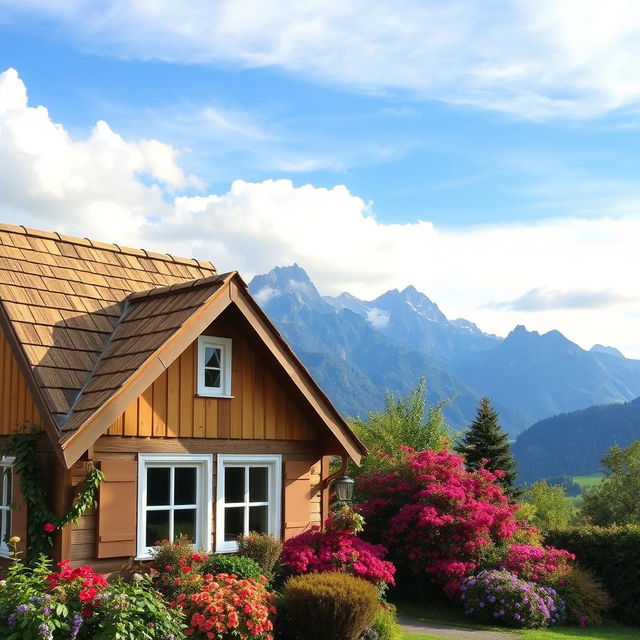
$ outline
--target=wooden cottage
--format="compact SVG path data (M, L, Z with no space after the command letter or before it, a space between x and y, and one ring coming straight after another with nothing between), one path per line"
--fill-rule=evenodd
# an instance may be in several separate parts
M185 532L202 548L218 552L233 551L237 535L254 529L287 538L322 520L328 511L329 456L335 455L358 462L365 449L247 291L247 286L236 272L218 274L214 264L8 225L0 225L0 443L20 425L34 424L43 432L40 445L53 507L61 514L69 509L77 487L93 463L106 474L96 508L57 535L55 559L70 559L74 565L91 563L105 573L133 559L148 559L155 541ZM0 476L0 554L8 554L6 541L10 535L25 536L26 512L20 505L19 482L10 472ZM1 459L0 466L11 468L11 459Z

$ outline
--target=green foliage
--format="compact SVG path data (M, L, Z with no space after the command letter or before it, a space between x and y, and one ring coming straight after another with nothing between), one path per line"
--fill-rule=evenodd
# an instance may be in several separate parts
M598 580L587 570L576 566L558 574L552 585L564 601L566 609L565 614L565 620L581 627L597 625L601 625L603 621L603 615L609 607L609 597Z
M523 503L531 508L526 513L527 519L535 526L542 530L568 526L574 514L573 501L565 495L565 490L560 486L551 486L543 480L533 484L523 493L522 498Z
M50 508L47 493L47 484L40 458L35 454L39 434L34 427L28 431L24 430L9 436L0 455L14 457L13 469L20 479L20 485L27 507L27 561L33 561L42 553L46 553L53 545L53 533L68 524L77 522L86 511L96 506L96 495L99 486L104 479L104 474L94 467L90 469L70 510L66 514L58 515Z
M250 579L259 580L263 573L261 566L253 559L245 556L222 554L216 554L209 556L200 569L201 573L205 574L210 573L214 575L223 573L230 574L234 574L240 579Z
M289 579L283 588L283 597L286 608L302 640L358 640L363 631L373 623L378 609L378 592L374 586L367 581L341 573L319 573L295 576Z
M514 486L517 476L516 465L512 456L507 434L503 431L498 422L498 413L491 407L490 398L485 396L481 400L476 413L476 417L464 434L463 438L455 447L456 451L465 458L467 468L472 471L483 467L492 472L501 471L505 474L499 481L507 495L512 499L518 496L521 491Z
M636 441L627 448L612 447L602 461L605 471L605 477L598 485L584 492L584 502L580 512L583 519L592 524L603 526L615 524L640 524L640 441Z
M260 566L263 574L270 580L273 576L282 551L282 542L270 534L252 532L245 536L239 536L238 541L238 556L250 558Z
M426 385L423 377L415 389L404 398L397 398L387 391L384 411L369 413L366 421L359 419L354 420L351 425L358 436L369 450L369 454L363 458L362 465L356 473L373 471L386 469L386 456L400 457L402 448L407 446L419 451L427 449L440 450L448 447L451 437L449 428L443 416L442 410L448 401L444 401L426 408Z
M549 531L545 533L545 543L567 549L576 555L577 562L583 567L591 571L601 583L612 599L612 612L615 617L628 624L640 624L640 583L637 578L640 574L640 526L634 525L607 527L585 526Z
M402 630L397 621L396 611L395 606L387 603L381 603L376 612L375 618L372 627L377 632L379 640L402 640L403 636Z

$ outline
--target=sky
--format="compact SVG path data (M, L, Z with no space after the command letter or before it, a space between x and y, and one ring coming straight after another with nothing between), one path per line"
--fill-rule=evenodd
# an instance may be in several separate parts
M217 0L101 0L0 0L0 221L214 261L221 272L237 268L245 278L297 261L325 295L346 291L365 299L412 284L434 300L449 318L464 317L489 332L505 335L518 324L542 332L557 329L586 349L597 343L618 347L626 356L640 358L640 164L640 4L632 0L482 0L350 0Z

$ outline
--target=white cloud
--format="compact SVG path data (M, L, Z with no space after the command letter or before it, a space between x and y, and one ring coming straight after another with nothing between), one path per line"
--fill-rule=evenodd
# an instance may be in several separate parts
M45 107L28 107L25 87L13 70L0 75L0 217L9 222L184 255L212 259L221 270L238 269L248 278L278 265L301 263L323 294L336 294L345 290L369 300L387 289L413 284L436 301L449 317L465 317L486 330L504 334L518 323L540 331L558 329L587 348L597 342L615 345L628 354L640 357L639 316L634 306L619 302L640 298L639 214L567 219L451 230L424 221L408 224L384 224L375 219L371 204L339 185L329 189L309 185L295 186L288 180L266 180L257 184L236 180L226 193L168 199L171 192L195 181L184 175L177 164L175 150L159 142L127 141L100 122L86 139L74 140L62 125L52 122ZM486 306L489 300L517 300L533 290L552 292L600 292L599 309L563 308L571 305L550 305L534 313L522 308L498 309Z
M499 110L535 119L553 116L590 117L623 107L637 107L640 97L640 71L637 62L640 45L640 5L634 0L491 0L480 2L472 0L400 0L392 2L321 0L282 2L278 0L195 0L152 2L141 0L109 0L99 3L81 0L0 0L6 14L41 18L45 16L61 22L87 48L122 57L245 67L274 66L307 80L365 92L405 91L414 97Z

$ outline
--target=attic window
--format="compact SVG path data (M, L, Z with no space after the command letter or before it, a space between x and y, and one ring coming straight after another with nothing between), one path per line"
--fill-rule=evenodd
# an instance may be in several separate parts
M200 336L198 340L198 395L213 397L231 397L231 339L206 336Z

